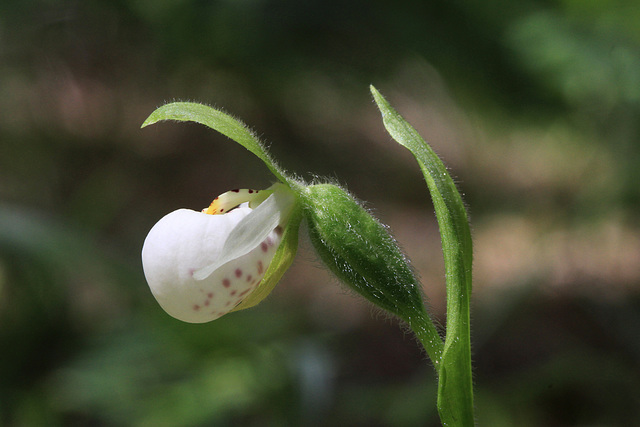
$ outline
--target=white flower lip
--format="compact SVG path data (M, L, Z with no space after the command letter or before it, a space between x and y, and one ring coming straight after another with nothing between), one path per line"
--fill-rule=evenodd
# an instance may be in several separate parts
M177 319L192 323L202 323L216 319L229 312L251 293L260 283L281 241L282 227L291 212L294 200L290 193L276 190L254 210L244 204L224 214L213 215L186 209L180 209L165 216L150 230L142 248L142 260L144 273L153 295L164 310Z

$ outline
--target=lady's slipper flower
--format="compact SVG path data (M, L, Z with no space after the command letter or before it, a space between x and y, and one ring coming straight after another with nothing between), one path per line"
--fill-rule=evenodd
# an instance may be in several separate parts
M283 228L287 222L295 204L295 197L287 187L281 184L277 184L267 190L234 190L217 197L210 206L201 212L181 208L165 216L152 228L145 240L142 251L142 258L144 273L153 294L164 310L177 319L193 323L202 323L216 319L233 310L259 286L275 255L283 237Z
M375 304L405 320L423 345L438 372L438 412L444 425L472 425L474 421L471 367L469 299L471 292L472 243L467 215L461 197L443 163L412 126L394 110L372 85L371 90L389 134L414 155L422 171L433 200L441 236L447 280L447 329L444 343L434 323L426 311L422 286L397 244L385 227L374 218L345 190L330 184L307 185L287 175L271 158L256 136L241 122L221 111L201 104L180 102L168 104L157 109L145 120L142 127L165 120L189 121L199 123L219 132L241 145L262 160L280 182L264 192L237 190L223 194L202 212L181 209L166 216L153 227L145 241L142 254L144 272L154 296L169 314L181 320L197 323L213 320L233 310L244 309L256 304L266 296L291 263L295 255L300 221L305 217L310 238L322 261L348 286Z

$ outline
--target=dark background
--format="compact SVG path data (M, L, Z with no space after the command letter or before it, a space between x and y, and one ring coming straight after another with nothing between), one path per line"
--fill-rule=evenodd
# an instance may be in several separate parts
M437 228L424 181L412 156L387 136L367 87L373 83L434 147L449 166L469 206L475 243L473 329L477 417L481 426L628 426L640 423L640 6L633 0L477 1L95 0L87 1L3 0L0 11L0 425L13 426L210 426L435 426L435 374L414 339L398 324L345 290L322 269L303 233L298 259L271 296L259 306L204 325L183 324L163 313L148 290L140 264L140 250L147 231L162 215L180 207L203 209L216 195L233 188L266 188L274 179L262 163L245 150L201 126L171 123L140 129L140 124L156 107L173 100L194 100L221 107L254 127L284 168L310 180L317 176L342 183L389 225L420 273L434 315L444 324L444 277Z

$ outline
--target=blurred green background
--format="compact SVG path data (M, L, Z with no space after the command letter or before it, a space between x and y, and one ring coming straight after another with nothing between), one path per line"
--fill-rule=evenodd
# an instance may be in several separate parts
M232 188L266 188L273 180L263 164L240 147L197 125L161 124L141 130L139 125L158 106L171 100L196 100L223 108L257 129L283 167L306 178L325 177L345 185L389 225L420 273L434 314L444 324L444 276L435 219L423 179L412 156L388 137L367 89L373 83L434 147L451 169L470 208L476 252L473 326L477 415L480 426L632 426L640 423L640 4L631 0L464 1L108 0L4 0L0 5L0 425L13 426L436 426L435 377L416 341L400 326L344 290L323 270L304 237L297 261L271 296L259 306L204 325L183 324L164 314L150 294L142 273L139 254L146 233L161 216L182 206L201 210L217 195Z

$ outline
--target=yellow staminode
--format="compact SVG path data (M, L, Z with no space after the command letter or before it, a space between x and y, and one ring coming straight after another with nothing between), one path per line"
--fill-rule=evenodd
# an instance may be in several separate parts
M256 202L259 203L268 197L270 193L269 191L248 189L235 189L224 193L214 199L211 203L209 207L202 210L203 213L212 215L223 214L243 203L249 202L251 208Z

